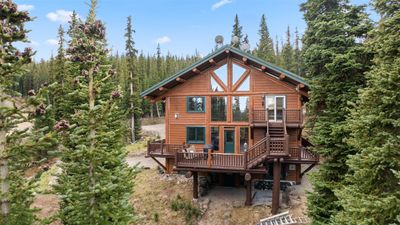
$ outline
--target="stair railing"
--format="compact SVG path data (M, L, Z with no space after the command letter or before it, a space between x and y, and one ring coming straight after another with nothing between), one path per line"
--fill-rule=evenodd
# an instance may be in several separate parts
M262 139L259 141L245 152L244 157L245 162L244 164L246 169L250 169L250 165L248 164L252 163L264 155L269 155L269 146L270 138L268 134L267 136Z

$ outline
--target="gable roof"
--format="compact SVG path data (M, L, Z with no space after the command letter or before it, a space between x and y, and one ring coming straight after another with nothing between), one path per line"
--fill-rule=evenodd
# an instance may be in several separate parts
M148 96L152 97L156 97L162 94L162 91L158 90L162 87L170 89L181 83L176 80L177 78L188 79L192 77L197 74L192 70L197 69L201 71L209 68L214 65L210 63L210 60L220 61L224 59L229 55L230 55L236 58L245 58L248 60L248 64L260 69L265 67L265 73L271 76L279 77L281 74L285 74L285 81L291 83L295 85L300 84L304 85L305 89L309 90L309 86L303 77L300 76L261 59L232 46L226 45L211 53L201 59L188 67L184 69L156 84L145 90L141 93L141 97Z

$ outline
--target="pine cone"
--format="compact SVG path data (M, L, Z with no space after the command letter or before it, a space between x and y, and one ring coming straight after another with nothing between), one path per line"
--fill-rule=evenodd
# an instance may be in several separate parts
M57 131L63 131L61 130L69 129L70 125L69 125L68 121L64 120L61 120L54 125L54 129Z
M44 115L46 112L46 106L43 104L39 105L39 106L36 110L36 115Z
M29 95L27 96L35 96L36 94L34 89L30 89L32 90L29 90L27 94Z
M121 97L121 93L117 90L112 92L112 97L113 99L117 99Z

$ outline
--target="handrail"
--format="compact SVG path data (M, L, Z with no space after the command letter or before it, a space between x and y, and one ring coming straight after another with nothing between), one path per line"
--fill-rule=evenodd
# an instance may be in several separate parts
M159 140L155 141L148 141L147 144L147 154L148 156L152 155L167 156L174 155L176 152L185 148L185 144L167 144L166 145L165 140Z
M246 151L246 153L245 160L246 158L245 164L245 166L248 170L250 162L253 162L258 159L262 155L269 155L269 143L270 139L269 135L265 135L267 136L265 137L259 141L254 145Z
M284 119L286 119L286 124L291 123L295 123L302 124L303 122L303 118L302 109L284 109L283 116ZM269 118L268 109L252 109L252 112L250 118L249 117L250 122L257 123L257 122L262 123L269 121Z
M283 109L283 116L282 114L283 118L283 128L285 136L287 135L286 124L286 118L287 120L286 116L287 118L286 113L286 109Z
M188 167L203 168L226 169L238 169L240 170L244 168L245 161L244 160L244 154L230 154L216 153L192 152L188 153L184 152L176 152L176 167Z

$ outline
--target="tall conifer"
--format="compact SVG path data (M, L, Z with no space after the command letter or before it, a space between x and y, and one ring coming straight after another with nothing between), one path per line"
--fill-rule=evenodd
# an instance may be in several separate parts
M293 56L293 72L299 75L303 75L302 72L302 68L301 70L302 65L301 58L300 39L297 27L296 26L295 33L295 44Z
M276 55L275 57L273 42L270 36L267 25L266 19L264 13L261 18L260 27L258 33L260 37L259 44L258 42L257 47L255 51L255 55L260 58L272 63L276 63L275 62Z
M232 38L236 37L237 38L238 38L237 42L233 42L235 41L231 40L231 45L234 47L238 48L240 47L240 43L242 43L243 34L242 31L242 26L240 24L239 19L237 13L235 16L233 28L232 33Z
M127 103L129 104L129 111L131 122L131 141L134 142L140 138L141 124L140 120L142 115L141 104L141 99L139 91L140 84L139 83L139 79L137 73L136 65L137 59L137 51L134 47L135 43L133 39L133 35L135 31L132 26L132 20L130 15L127 19L127 24L125 36L126 38L126 43L125 47L126 51L126 60L128 71L129 86L126 90L126 95L128 99Z
M364 40L371 27L370 21L364 11L364 7L350 5L347 0L309 0L302 4L301 9L304 13L304 17L307 24L307 29L303 38L304 53L303 55L305 72L311 89L308 109L309 127L311 142L316 146L312 149L325 158L318 171L314 173L311 179L314 189L308 196L308 213L314 224L328 224L337 213L342 210L337 198L336 191L342 188L344 177L348 170L346 163L347 158L354 153L354 149L344 141L350 132L345 128L346 118L349 114L347 107L347 102L354 102L357 98L357 90L364 86L365 79L363 73L369 68L370 58L363 43L358 40Z
M282 63L283 68L284 68L290 71L295 72L293 71L294 67L294 60L293 53L294 55L293 48L291 42L291 40L290 27L288 26L286 34L286 40L283 46L282 47L282 54L281 52L282 61L283 65Z
M128 167L125 161L126 153L124 149L125 126L123 109L119 108L122 94L113 78L115 72L108 63L105 35L105 27L102 22L95 18L96 0L92 0L89 15L85 22L78 20L77 24L72 28L74 34L67 50L71 63L71 72L75 79L75 87L78 95L85 96L86 102L80 103L75 103L75 112L68 121L64 120L59 121L55 126L64 141L65 149L62 155L62 173L59 177L58 184L55 189L60 196L60 205L59 216L63 224L131 224L134 218L132 208L129 203L129 199L133 184L133 170Z
M17 129L17 125L28 120L27 116L28 108L24 102L17 99L18 94L12 88L22 73L22 66L30 63L33 53L31 49L27 48L22 52L15 47L15 42L28 42L27 37L27 32L24 28L24 23L32 21L27 11L19 11L16 4L9 0L0 2L0 20L2 30L0 33L0 224L11 225L27 225L34 224L36 219L30 206L33 200L32 189L32 183L26 180L24 173L31 161L32 154L31 149L27 148L25 138L29 135L27 130L21 130Z
M368 42L368 46L374 54L372 70L367 73L367 87L359 92L360 99L352 110L352 115L349 121L349 130L351 130L351 137L347 142L357 150L357 154L351 157L348 161L350 171L346 179L346 184L338 194L341 205L343 209L335 218L335 224L361 225L384 224L400 224L400 179L398 175L400 170L400 58L400 41L399 37L400 27L400 5L398 1L374 0L373 4L376 10L381 16L380 22L371 34L371 38Z

